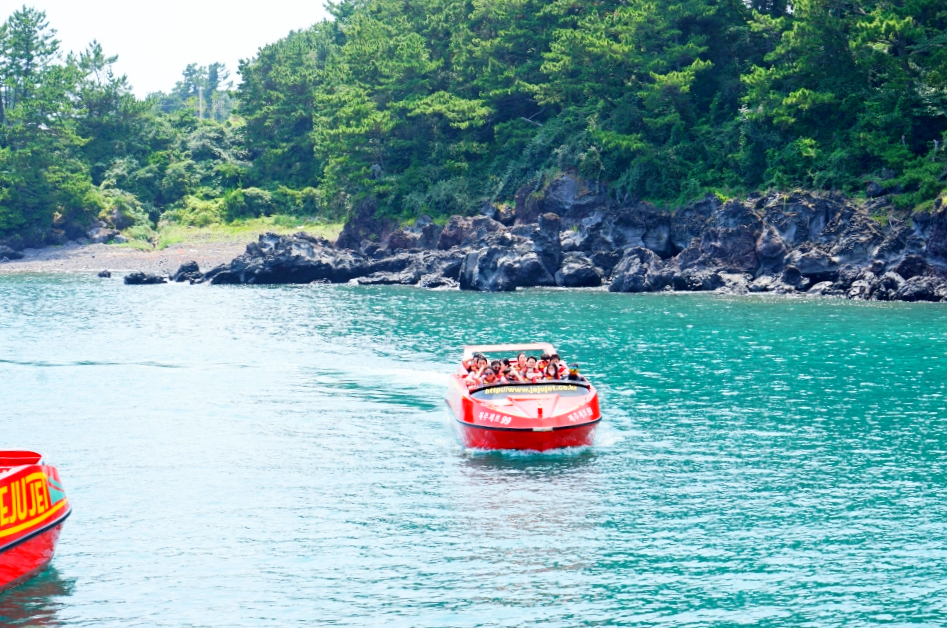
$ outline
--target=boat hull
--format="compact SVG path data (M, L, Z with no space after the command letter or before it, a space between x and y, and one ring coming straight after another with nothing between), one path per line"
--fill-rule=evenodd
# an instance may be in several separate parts
M72 511L55 467L43 464L41 456L33 452L11 451L0 451L0 591L13 587L38 574L48 565L53 556L63 523Z
M454 423L461 441L466 448L493 450L516 450L545 451L562 448L590 446L593 442L594 433L599 421L573 427L568 427L546 431L536 431L532 429L504 429L479 426L454 419Z
M54 525L4 550L0 555L0 591L12 588L28 580L42 572L49 564L53 557L58 539L63 525L63 520Z
M460 440L466 448L546 451L551 449L592 445L595 430L601 418L596 390L588 383L557 381L537 383L516 383L468 389L462 375L451 376L446 402L451 411Z

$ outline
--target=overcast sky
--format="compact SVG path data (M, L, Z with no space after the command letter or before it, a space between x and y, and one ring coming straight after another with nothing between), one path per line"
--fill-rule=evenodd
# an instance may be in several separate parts
M291 31L307 27L327 16L323 0L235 0L211 2L206 0L162 0L158 1L124 0L25 0L27 5L46 12L51 27L57 30L63 51L81 51L93 38L101 42L107 55L119 55L116 70L127 75L138 97L157 90L168 91L180 77L181 72L188 63L208 64L217 61L225 63L235 79L238 59L252 57L261 46L277 40ZM24 0L0 0L0 20L4 20L15 10L23 5Z

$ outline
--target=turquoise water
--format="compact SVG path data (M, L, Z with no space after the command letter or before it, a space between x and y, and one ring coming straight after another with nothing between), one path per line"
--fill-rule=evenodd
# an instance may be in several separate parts
M497 295L345 286L215 287L178 285L134 287L84 276L0 276L0 434L3 446L37 448L58 465L74 506L51 569L38 579L0 597L0 625L103 626L481 626L728 625L793 626L944 625L947 621L947 309L942 305L544 291ZM604 422L593 448L548 454L497 454L464 451L453 436L442 398L462 343L549 338L600 387Z

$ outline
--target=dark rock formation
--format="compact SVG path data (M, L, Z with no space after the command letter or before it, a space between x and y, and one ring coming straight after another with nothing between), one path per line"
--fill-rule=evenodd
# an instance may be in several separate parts
M671 215L658 209L648 203L640 203L630 207L602 208L578 220L574 218L564 220L569 228L562 234L563 251L581 251L591 255L616 251L629 247L643 247L648 248L664 258L670 257L674 252L671 236ZM617 258L611 266L617 262Z
M918 276L934 274L934 268L921 256L914 254L907 255L891 269L903 279L911 279Z
M449 220L439 235L436 249L447 250L459 246L470 246L489 234L504 230L504 225L486 216L479 216L468 218L453 215Z
M433 289L446 288L458 288L459 286L458 282L454 279L442 276L436 273L432 273L421 277L421 278L417 285L423 288Z
M416 253L404 253L370 263L366 269L368 274L354 280L361 285L385 285L389 284L412 285L424 283L427 287L441 287L456 284L463 258L459 253L436 251L424 251Z
M601 285L603 272L594 266L592 262L585 254L572 252L566 254L561 267L555 274L556 284L561 287L596 287Z
M519 189L515 194L514 220L516 224L527 224L535 222L539 215L543 211L542 196L533 185L528 185Z
M336 244L341 248L357 249L361 244L363 240L368 240L378 242L387 240L389 235L397 226L392 220L376 216L377 203L372 199L366 199L356 208L353 217L345 224Z
M164 276L138 271L129 274L124 277L124 283L130 285L150 285L167 283L167 280Z
M23 254L19 251L5 245L0 245L0 258L5 258L9 261L23 258Z
M249 244L244 254L235 258L227 267L214 269L205 275L204 280L214 284L232 284L236 283L257 284L310 283L314 281L324 279L334 283L346 282L354 278L368 274L369 261L359 253L346 249L337 248L327 241L304 233L283 237L269 233L260 236L258 242Z
M876 182L873 181L868 184L866 191L866 195L870 198L876 198L882 196L887 193L887 189Z
M182 282L187 281L193 284L199 282L203 276L196 261L189 261L181 265L175 273L171 276L171 280L175 282Z
M478 217L452 216L442 228L424 215L408 228L374 217L371 202L363 203L336 244L302 234L284 237L266 234L228 265L212 269L198 280L213 283L266 283L355 282L366 285L390 284L486 291L505 291L534 286L591 287L605 285L613 292L647 292L670 290L822 295L864 300L944 300L947 290L947 207L938 204L933 212L897 217L883 195L859 206L839 195L802 193L758 195L722 203L715 195L670 212L639 202L623 205L596 192L595 186L563 173L544 186L528 186L517 191L515 210L487 203ZM884 224L870 217L880 214L890 216Z
M537 245L531 240L521 235L510 233L494 233L482 239L483 246L467 253L460 268L459 283L461 289L493 292L514 290L518 287L549 286L556 285L555 280L536 251Z
M567 219L571 218L582 217L607 205L607 195L594 191L589 183L569 173L560 173L551 180L541 195L532 194L533 201L537 209L535 216L528 210L521 213L517 210L517 222L533 222L538 215L540 211L552 213ZM529 197L524 202L524 207L529 205ZM519 209L519 194L516 201Z
M97 226L90 229L86 232L86 236L90 242L94 244L99 243L105 243L111 241L114 237L119 235L119 231L102 226Z
M920 301L943 301L947 293L947 288L944 281L938 278L919 276L915 276L905 281L901 287L897 289L894 300L907 301L911 302Z
M111 272L107 270L101 270L97 275L98 277L103 278L111 278Z
M665 272L664 262L651 250L641 247L637 247L628 250L613 271L609 290L613 292L641 292L658 291L671 283L673 276L672 272Z

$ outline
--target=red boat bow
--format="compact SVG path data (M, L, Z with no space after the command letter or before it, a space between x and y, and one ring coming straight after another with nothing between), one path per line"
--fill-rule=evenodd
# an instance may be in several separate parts
M0 591L18 584L41 572L48 564L52 558L63 522L69 516L71 509L55 467L44 465L41 454L25 451L0 451Z

